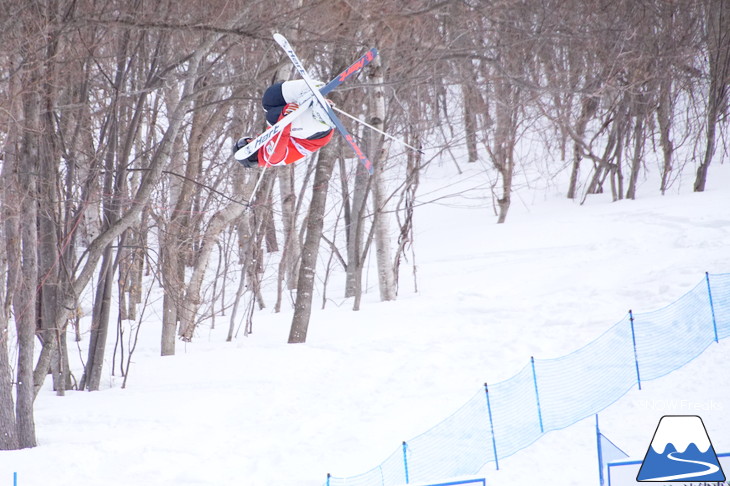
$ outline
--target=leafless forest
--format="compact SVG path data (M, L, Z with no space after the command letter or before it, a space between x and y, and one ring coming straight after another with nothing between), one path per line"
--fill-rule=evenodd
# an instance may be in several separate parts
M305 342L316 283L326 288L332 267L340 267L355 311L360 305L364 261L375 256L381 300L396 299L400 260L410 253L414 204L420 176L432 161L456 156L459 164L482 162L494 173L492 211L484 211L485 220L503 223L507 219L515 175L526 167L518 149L525 138L545 157L541 169L546 177L570 173L564 196L580 201L591 193L610 192L614 199L635 198L637 183L650 165L662 175L656 192L665 192L681 177L693 179L696 192L704 189L710 164L721 164L728 154L728 90L730 86L730 0L338 0L238 0L194 2L175 0L0 0L0 149L2 214L0 260L0 449L34 447L33 399L47 378L57 392L99 389L105 349L122 322L139 320L152 285L165 289L160 353L175 354L176 341L196 339L196 326L217 316L233 338L235 320L250 329L254 308L294 308L290 342ZM285 33L313 75L325 81L373 46L380 50L375 63L330 96L339 107L427 152L423 156L350 121L346 123L374 163L375 173L369 177L341 142L331 144L310 160L285 168L245 170L231 158L231 144L239 136L259 133L265 126L259 99L267 84L293 76L290 64L271 39L272 32ZM75 338L89 341L83 374L77 377L68 367L69 342ZM278 298L268 302L260 290L264 261L276 261ZM91 317L90 331L78 326L83 317ZM115 365L124 371L128 349ZM82 294L94 305L82 306Z

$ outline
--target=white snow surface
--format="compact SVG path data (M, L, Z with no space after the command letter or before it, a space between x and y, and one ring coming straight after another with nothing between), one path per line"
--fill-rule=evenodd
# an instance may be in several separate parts
M225 343L228 316L216 318L216 329L203 322L192 344L178 343L176 357L159 357L161 295L157 292L143 323L126 390L117 370L112 374L112 331L101 392L72 392L57 398L48 379L36 402L37 448L0 453L0 485L10 484L16 471L19 486L238 485L323 485L328 472L337 477L357 475L377 466L406 440L421 434L458 409L487 383L497 383L518 373L532 357L549 358L564 356L594 339L625 316L629 308L643 313L670 305L704 279L704 273L730 273L730 166L713 164L705 193L692 193L691 180L661 196L654 181L643 181L637 200L612 202L607 195L589 197L584 205L564 198L564 185L538 188L526 183L517 188L506 224L496 224L485 169L472 163L459 175L453 163L443 163L424 174L415 215L417 293L414 289L413 260L402 264L398 300L379 303L375 271L370 268L362 310L353 313L351 299L342 298L340 269L329 280L327 309L320 310L322 296L317 294L306 345L286 345L292 313L290 307L277 314L268 308L255 313L254 334ZM730 452L730 375L727 371L728 341L719 341L688 365L658 380L646 382L600 413L601 431L634 459L642 459L662 415L700 414L717 452ZM499 471L491 461L478 473L494 486L534 483L560 486L598 484L594 417L590 417L564 429L548 433L526 449L500 461ZM74 373L79 379L89 337L86 331L78 349L69 334Z

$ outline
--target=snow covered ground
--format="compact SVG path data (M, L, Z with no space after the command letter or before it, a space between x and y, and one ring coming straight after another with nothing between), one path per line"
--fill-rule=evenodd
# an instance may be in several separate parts
M0 485L11 484L14 470L20 486L59 485L287 485L320 486L329 472L340 477L360 474L379 464L406 440L417 436L445 418L480 390L484 382L496 383L515 375L530 359L560 357L588 343L625 316L628 310L647 312L669 305L701 281L705 273L730 273L730 166L712 166L706 193L696 194L687 189L660 196L654 183L644 183L637 200L612 203L605 195L591 198L582 206L563 198L564 188L518 189L506 225L495 225L485 172L472 165L458 176L452 163L430 169L419 191L419 202L437 201L417 208L415 245L418 291L414 293L411 262L403 267L398 301L378 303L375 272L368 275L369 291L359 313L331 285L327 309L313 312L307 345L286 345L291 313L256 312L253 334L225 344L226 319L219 318L216 330L201 328L193 344L178 343L178 356L159 358L160 314L148 313L126 389L107 363L102 391L57 397L46 387L36 401L37 449L0 453ZM700 414L718 452L730 452L730 376L726 364L730 343L721 340L685 368L635 389L600 414L601 431L636 459L642 459L660 416L667 414ZM598 485L594 417L548 434L529 447L500 462L499 472L490 461L481 472L489 485L501 486L539 482L543 485ZM437 198L473 187L462 197Z

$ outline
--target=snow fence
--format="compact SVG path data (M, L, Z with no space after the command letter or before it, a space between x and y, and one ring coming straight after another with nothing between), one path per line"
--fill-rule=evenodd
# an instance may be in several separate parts
M730 336L730 274L705 274L705 278L690 291L665 308L645 313L632 312L593 341L569 355L554 359L532 359L521 371L511 378L499 383L486 385L453 414L426 432L402 444L381 464L360 475L342 478L328 475L326 486L394 486L476 474L487 463L505 458L530 445L547 432L567 427L608 407L635 386L640 389L643 381L656 379L682 367L700 355L710 344Z

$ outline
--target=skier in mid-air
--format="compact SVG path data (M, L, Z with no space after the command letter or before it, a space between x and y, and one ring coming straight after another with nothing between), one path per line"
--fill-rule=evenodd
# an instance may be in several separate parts
M318 103L314 104L259 149L246 159L238 161L247 168L284 165L296 162L313 153L326 145L332 139L334 126L326 111ZM297 109L300 103L307 99L311 92L305 81L300 79L273 84L263 93L262 104L266 113L267 124L272 125L288 114ZM234 145L234 153L249 143L254 137L243 137ZM319 88L324 83L317 83Z

